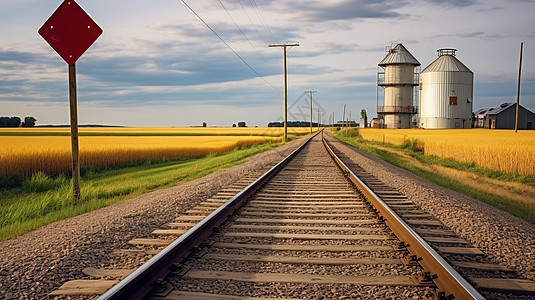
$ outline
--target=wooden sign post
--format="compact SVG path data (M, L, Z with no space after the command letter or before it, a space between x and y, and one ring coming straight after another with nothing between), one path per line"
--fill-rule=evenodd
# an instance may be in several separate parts
M69 91L70 113L71 140L72 158L72 169L73 191L75 199L80 199L80 163L79 154L78 131L78 124L77 101L76 72L75 63L71 64L73 65L69 65Z
M39 30L39 33L48 43L67 63L69 67L69 92L72 157L72 168L73 190L75 200L80 199L80 171L78 137L77 102L76 75L75 63L78 59L96 40L102 34L102 30L74 0L65 0Z

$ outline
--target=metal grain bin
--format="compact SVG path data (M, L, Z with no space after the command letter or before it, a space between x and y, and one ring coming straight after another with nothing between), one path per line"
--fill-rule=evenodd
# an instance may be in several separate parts
M384 99L382 107L378 102L377 114L384 114L384 126L387 128L411 128L411 119L418 109L413 105L414 91L414 87L418 85L418 73L416 67L421 65L402 44L398 44L389 48L386 55L379 63L380 70L377 77L378 87L384 88Z
M473 108L473 72L455 57L457 49L445 48L437 50L439 57L420 73L418 123L419 127L427 129L470 128Z

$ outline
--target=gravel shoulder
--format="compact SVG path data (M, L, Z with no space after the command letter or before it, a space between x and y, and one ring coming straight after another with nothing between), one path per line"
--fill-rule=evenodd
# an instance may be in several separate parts
M0 299L47 299L46 295L68 280L84 277L82 270L87 267L106 267L112 259L112 252L127 246L129 239L147 236L154 230L171 221L199 203L246 175L258 176L269 169L303 143L307 137L303 137L285 145L253 156L244 163L168 189L155 191L85 214L53 223L21 236L0 243Z
M338 150L342 152L365 170L388 185L397 189L428 213L436 217L445 225L462 237L484 252L496 262L509 267L517 271L528 279L535 280L535 225L518 218L475 199L445 188L388 163L370 154L345 144L328 134L328 138Z

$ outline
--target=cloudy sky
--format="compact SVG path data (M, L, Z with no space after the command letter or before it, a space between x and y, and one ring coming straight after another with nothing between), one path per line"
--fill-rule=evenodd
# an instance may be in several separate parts
M365 108L371 118L376 115L377 63L385 56L385 47L400 41L420 61L423 69L435 59L437 49L447 47L458 48L457 57L475 73L474 109L515 101L520 42L524 40L524 58L522 75L521 104L535 112L535 17L535 0L496 1L492 0L329 0L209 0L199 1L163 0L157 1L127 0L77 0L79 4L105 32L77 62L79 123L137 126L191 126L207 122L209 126L229 126L242 120L249 125L266 126L268 122L282 119L283 105L282 48L267 48L272 43L300 42L300 46L288 50L288 98L291 120L309 119L308 97L303 94L304 90L315 90L313 107L320 107L325 122L333 111L338 121L341 117L344 103L354 119ZM38 30L62 1L22 0L1 0L0 5L0 116L34 116L39 124L69 124L67 65L38 34ZM217 37L195 14L207 23L221 38Z

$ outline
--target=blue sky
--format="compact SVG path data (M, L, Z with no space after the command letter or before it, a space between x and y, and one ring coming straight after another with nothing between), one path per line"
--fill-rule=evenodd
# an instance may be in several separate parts
M327 121L332 111L340 121L344 103L355 119L364 108L371 118L376 114L376 80L378 63L384 56L386 46L399 41L420 61L423 69L436 58L436 50L445 47L458 48L457 57L475 73L474 109L515 101L520 42L524 40L524 56L521 93L521 104L535 112L535 19L531 16L535 8L535 1L413 0L339 0L331 1L309 0L224 0L186 1L249 66L244 63L199 20L182 1L98 0L78 2L105 32L77 62L79 123L137 126L191 126L207 122L209 126L229 126L240 121L246 121L248 125L266 126L269 121L282 119L283 109L282 49L267 47L271 43L299 42L300 46L291 49L288 54L290 120L304 120L309 118L308 98L303 95L304 90L314 90L315 107L320 107L323 121ZM36 32L62 1L2 0L0 4L0 116L34 116L39 124L68 124L69 114L66 64Z

